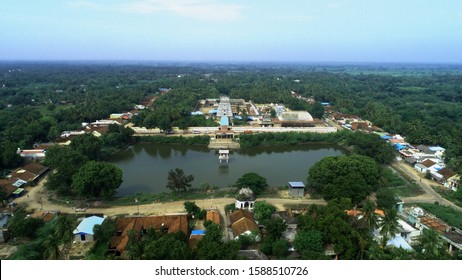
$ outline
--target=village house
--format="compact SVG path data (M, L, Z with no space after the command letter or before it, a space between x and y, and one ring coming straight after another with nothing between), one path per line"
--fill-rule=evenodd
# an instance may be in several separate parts
M101 225L103 222L105 218L100 217L96 216L92 216L90 217L84 218L79 224L73 232L74 236L74 241L79 242L95 241L94 240L94 226L97 225Z
M214 208L216 209L208 209L206 213L206 221L210 221L218 225L220 225L220 215L218 211L218 209Z
M260 241L260 230L254 219L253 214L247 210L239 209L230 214L229 217L231 223L231 227L233 236L233 239L238 240L240 235L251 235L255 234L256 241Z
M17 154L19 154L19 155L27 160L41 160L45 158L46 149L22 149L18 148L17 150Z
M181 231L186 235L188 232L188 218L187 214L180 214L178 215L148 216L149 217L125 217L116 219L116 230L115 235L111 238L107 252L115 255L124 257L129 239L129 232L134 231L137 238L141 239L148 231L150 229L157 231L168 233L175 233Z

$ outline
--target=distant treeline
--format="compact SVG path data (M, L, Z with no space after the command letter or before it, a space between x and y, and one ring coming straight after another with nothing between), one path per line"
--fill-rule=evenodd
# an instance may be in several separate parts
M136 142L142 142L158 144L175 144L192 145L196 145L207 146L209 143L210 137L208 136L202 136L186 137L178 136L180 137L156 136L142 136L140 137L135 137Z

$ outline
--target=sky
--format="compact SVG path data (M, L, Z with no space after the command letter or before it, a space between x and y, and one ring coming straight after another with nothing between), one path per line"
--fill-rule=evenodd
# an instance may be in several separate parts
M259 0L0 0L0 60L133 60L148 61L263 62L382 62L409 63L462 63L462 0L287 0L283 1Z

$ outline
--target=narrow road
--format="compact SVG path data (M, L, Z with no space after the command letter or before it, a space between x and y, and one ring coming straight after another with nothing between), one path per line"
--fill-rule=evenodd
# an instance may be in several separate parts
M85 213L99 213L110 216L125 214L134 215L139 213L143 215L157 215L177 213L185 213L183 201L174 201L172 202L158 202L149 204L145 204L124 206L115 206L103 208L87 208ZM72 203L67 206L55 204L49 201L44 186L47 179L46 177L39 182L37 186L31 187L27 187L27 195L20 197L15 200L18 204L26 206L27 210L34 211L40 210L47 211L59 211L63 213L79 213L74 210ZM256 200L264 200L274 205L278 210L284 210L283 205L291 204L295 206L309 204L318 204L323 205L327 203L321 199L294 199L272 198L262 198ZM235 198L213 198L211 199L206 199L194 200L197 206L203 209L213 207L217 207L222 214L225 213L224 206L235 202Z
M390 165L399 173L403 173L417 184L424 190L426 194L420 196L414 197L407 197L402 199L406 203L415 203L419 202L430 203L438 202L441 205L449 206L459 211L462 211L462 207L460 207L448 200L444 198L440 195L432 188L430 184L436 184L430 180L420 177L417 172L410 166L402 162L395 162Z

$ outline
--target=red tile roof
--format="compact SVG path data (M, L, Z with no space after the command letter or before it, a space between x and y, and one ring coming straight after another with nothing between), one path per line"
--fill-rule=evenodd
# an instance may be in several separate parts
M220 216L217 210L208 210L206 216L206 221L212 221L214 223L219 225L220 223Z

